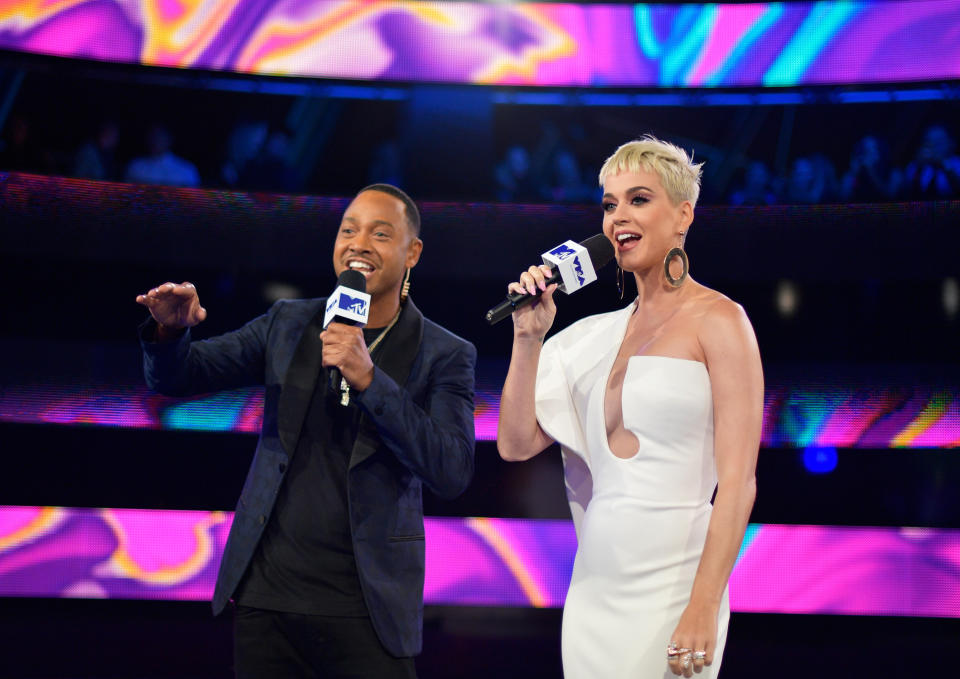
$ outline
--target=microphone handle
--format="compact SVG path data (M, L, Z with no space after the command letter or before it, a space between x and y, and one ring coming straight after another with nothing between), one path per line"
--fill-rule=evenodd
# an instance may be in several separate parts
M541 296L542 292L538 287L534 295L517 293L511 293L499 304L487 312L486 319L490 325L494 325L508 317L516 310L532 303ZM554 275L544 281L547 286L553 284L562 282L562 276L559 270L555 270Z
M341 389L341 384L343 380L342 374L338 368L334 366L329 369L329 387L335 392L341 395L341 404L346 405L343 401L343 393ZM336 322L351 326L359 325L357 321L350 319L334 316L330 323Z

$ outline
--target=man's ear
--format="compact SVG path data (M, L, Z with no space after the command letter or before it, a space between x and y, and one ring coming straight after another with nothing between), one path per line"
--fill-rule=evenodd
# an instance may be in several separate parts
M422 240L418 238L413 238L408 248L406 260L406 268L412 269L418 262L422 252L423 246Z

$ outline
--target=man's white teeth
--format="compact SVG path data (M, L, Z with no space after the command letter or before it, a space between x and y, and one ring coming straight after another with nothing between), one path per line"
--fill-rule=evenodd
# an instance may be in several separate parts
M373 267L363 262L356 261L352 261L347 264L351 269L367 271L373 271Z

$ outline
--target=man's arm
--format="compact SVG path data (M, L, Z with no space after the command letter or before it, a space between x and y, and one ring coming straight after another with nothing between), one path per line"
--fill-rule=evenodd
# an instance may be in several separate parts
M433 364L430 369L428 393L424 408L420 408L406 391L380 369L375 367L373 378L366 390L358 395L358 402L375 424L383 442L408 469L420 478L431 491L445 499L453 499L465 490L473 477L475 440L474 419L474 382L476 350L470 343L462 342L457 348Z
M166 395L181 396L263 383L267 329L271 321L271 313L258 317L238 330L209 340L192 343L190 328L206 318L206 310L201 306L194 286L189 283L180 284L166 283L137 298L137 302L150 309L151 318L140 326L140 339L143 352L144 375L149 388Z

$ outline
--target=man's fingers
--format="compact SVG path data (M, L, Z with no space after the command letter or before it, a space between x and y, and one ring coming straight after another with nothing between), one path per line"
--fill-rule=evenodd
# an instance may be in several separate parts
M179 296L187 297L197 295L195 286L189 282L184 282L178 286L171 283L165 285L170 285L169 291Z

